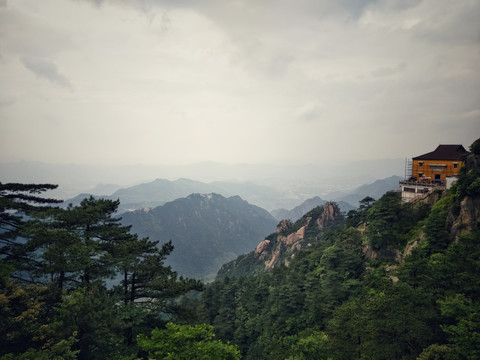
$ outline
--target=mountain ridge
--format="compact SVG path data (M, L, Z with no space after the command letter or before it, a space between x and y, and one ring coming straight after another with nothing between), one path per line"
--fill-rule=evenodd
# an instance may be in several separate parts
M238 195L249 202L270 211L278 220L289 218L295 221L312 208L328 201L335 201L344 212L349 212L364 196L372 196L378 198L387 191L396 189L401 176L393 176L385 179L379 179L372 183L363 185L352 191L331 193L327 198L331 200L324 200L317 195L303 199L307 194L291 194L287 197L283 191L264 185L259 185L251 181L237 182L220 181L209 183L183 178L172 180L158 178L152 181L118 189L112 195L92 195L96 198L102 198L115 200L120 199L119 213L142 208L154 208L181 197L185 197L192 193L217 193L226 197ZM80 203L83 198L91 196L87 193L82 193L67 200L63 203L76 205ZM285 210L286 206L293 210Z
M188 196L171 201L150 210L140 210L124 213L122 217L122 223L132 225L132 231L142 237L146 237L163 242L171 240L175 249L165 262L181 275L209 281L213 279L221 265L254 248L263 237L274 229L277 223L268 211L257 206L250 204L239 196L226 197L213 193L205 194L193 193Z

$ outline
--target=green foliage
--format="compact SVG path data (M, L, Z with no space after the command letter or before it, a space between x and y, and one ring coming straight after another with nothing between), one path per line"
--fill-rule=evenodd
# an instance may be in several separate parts
M455 184L457 191L456 196L461 199L467 196L478 196L480 193L480 168L476 168L468 170L465 166L461 168L460 172L463 176L459 178Z
M430 322L436 318L436 310L429 294L401 283L396 284L385 282L383 288L366 293L343 304L335 310L334 316L328 325L327 332L331 348L337 358L346 359L370 358L379 359L415 359L421 351L433 341L436 337L435 331L430 327Z
M267 253L266 258L260 257L253 251L238 258L222 266L217 275L217 280L227 277L243 276L263 273L265 269L265 261L274 256L277 258L276 265L289 263L297 254L298 247L306 247L318 242L322 242L329 232L342 229L344 224L344 218L338 207L335 203L329 203L322 206L318 206L308 212L300 219L293 224L288 220L283 220L277 227L277 232L270 234L264 239L269 241L262 244L262 252ZM304 228L303 238L293 246L287 246L284 238L296 233L300 228ZM326 205L334 213L328 213L328 216L323 217Z
M403 215L401 201L399 194L391 192L385 195L370 208L367 214L368 227L366 233L369 239L369 243L375 250L387 248L389 246L401 246L401 241L400 236L401 226L399 221L402 215Z
M22 228L29 216L33 216L41 214L49 210L47 205L60 202L62 201L41 197L36 195L51 189L55 189L58 185L44 184L20 184L14 183L4 184L0 183L0 254L5 261L14 264L23 264L26 260L19 251L23 240L20 237L25 235L22 232Z
M22 287L11 281L6 278L3 282L0 292L0 335L0 354L4 354L16 351L19 349L31 347L39 347L43 344L41 331L44 321L48 321L44 314L45 312L45 298L46 288L33 285Z
M456 294L455 296L451 296L439 301L442 315L453 320L451 324L442 325L442 329L448 334L448 340L453 353L462 358L471 360L480 358L480 303L464 296L463 294Z
M478 139L472 143L469 149L474 155L480 155L480 139Z
M123 215L124 223L133 225L132 229L140 235L153 238L166 239L172 238L176 250L169 256L169 263L182 274L199 279L213 280L220 266L231 259L233 254L243 254L253 249L262 237L273 230L277 222L267 211L258 207L247 203L237 196L226 198L217 194L206 196L198 194L193 194L185 198L181 198L146 212L140 211L127 212Z
M433 344L424 349L417 359L420 360L457 360L458 358L453 352L451 348L447 345Z
M288 352L294 354L285 359L290 360L328 360L329 358L328 339L327 335L323 332L313 330L313 331L305 331L303 335L301 332L298 336L294 336L296 341L292 344L290 349Z
M171 323L167 323L165 329L154 329L149 337L142 335L138 336L137 341L140 348L147 352L149 359L168 359L181 360L200 359L209 360L235 360L240 359L240 354L234 345L216 340L212 326L203 324L194 326L186 325L178 325Z
M375 199L370 196L366 196L366 197L359 201L360 206L359 207L360 210L367 210L372 206L375 201Z
M358 290L360 279L364 271L361 234L352 228L341 231L325 233L320 240L307 249L298 253L288 267L277 267L272 272L249 277L235 278L227 278L223 281L217 281L209 285L203 295L203 308L204 320L214 325L215 331L221 339L231 341L238 345L246 359L284 359L288 357L296 358L312 358L313 350L309 352L308 347L324 349L326 336L314 328L324 326L334 309ZM316 354L314 358L327 358L324 352Z
M54 331L51 325L52 318L49 309L50 298L48 288L36 285L20 285L10 280L8 276L12 268L5 265L0 259L0 279L1 283L0 292L0 359L75 359L78 352L72 349L77 340L71 333L64 337Z
M449 193L433 206L422 203L404 205L396 193L388 193L373 204L350 214L344 229L323 233L312 246L297 253L289 266L276 268L271 274L254 274L240 278L227 278L213 283L206 289L202 311L205 320L213 325L220 338L237 344L246 359L452 359L478 359L478 300L480 296L480 233L474 231L452 244L449 239L450 220L459 202L456 193ZM400 264L393 262L388 253L415 242L411 252ZM376 260L365 259L362 252L365 241L381 256ZM364 236L353 225L366 222L366 231Z
M453 201L452 195L440 200L433 206L431 211L424 224L424 232L427 242L426 249L429 254L440 252L448 246L449 242L449 236L446 219L449 211L450 211Z
M98 287L83 287L73 291L66 293L56 310L55 322L50 325L56 333L66 338L71 334L75 334L78 341L75 345L74 349L79 350L79 359L103 359L111 357L117 353L126 351L123 347L124 337L124 333L126 325L123 319L122 309L116 302L116 298L110 296L106 290Z
M61 340L57 343L52 344L50 343L40 348L31 348L23 353L15 353L17 354L10 353L3 356L0 356L0 360L73 360L77 359L78 351L71 349L77 340L74 336L67 339Z
M375 199L369 196L368 196L359 201L359 208L356 210L351 210L347 213L347 217L345 225L348 227L357 227L362 223L367 224L367 214L369 209L374 205Z
M368 225L366 229L366 233L369 245L375 250L388 256L388 254L393 248L398 249L402 249L406 244L408 240L408 234L415 226L417 222L421 220L427 215L426 206L402 203L400 193L396 192L389 192L373 204L366 214L366 218Z
M24 277L26 273L30 279L39 283L50 283L60 291L65 288L73 288L80 284L87 286L96 281L103 281L114 276L119 264L119 255L125 243L133 243L138 244L138 237L129 233L130 228L119 224L120 219L113 216L120 202L89 197L83 200L79 206L75 207L70 205L67 209L53 208L43 212L25 222L21 228L25 241L17 245L17 253L23 261L16 264L18 275Z
M4 261L0 261L0 359L135 359L139 357L157 359L239 359L241 354L247 359L346 359L480 359L480 233L477 228L453 242L448 239L452 220L460 210L462 196L476 196L477 169L463 170L456 187L433 206L422 204L403 204L396 193L389 193L374 203L369 199L347 219L346 226L321 233L306 229L310 245L297 252L288 266L279 266L269 273L259 272L248 274L248 255L238 261L245 262L243 277L225 277L208 285L197 308L198 318L184 308L185 304L196 304L180 296L203 287L199 282L181 278L163 263L173 248L171 242L159 247L158 243L129 234L129 226L122 226L114 215L118 202L87 199L79 206L65 209L50 209L43 203L19 195L20 187L0 188L1 240ZM398 262L386 255L402 249L408 242L410 254ZM375 260L364 258L364 244L370 245L380 256ZM360 223L366 224L365 234L354 228ZM310 215L321 216L321 210L314 208ZM12 279L9 275L22 277L23 282ZM113 281L119 286L105 287ZM200 321L210 325L195 325Z
M138 350L133 340L139 332L150 332L155 327L162 326L168 319L186 313L178 300L180 296L192 290L201 290L204 286L197 281L182 278L162 263L174 248L170 242L159 248L157 242L139 238L130 232L130 227L121 225L115 213L119 205L118 201L91 198L83 200L79 206L69 206L65 209L44 206L55 201L36 197L31 194L55 187L47 185L0 184L0 240L4 257L0 264L0 356L29 359L134 359ZM111 289L104 287L108 284L120 283L119 287ZM9 280L9 274L18 281Z
M357 210L352 210L348 211L346 219L345 224L348 227L356 227L360 225L361 223L365 221L365 217L363 213Z

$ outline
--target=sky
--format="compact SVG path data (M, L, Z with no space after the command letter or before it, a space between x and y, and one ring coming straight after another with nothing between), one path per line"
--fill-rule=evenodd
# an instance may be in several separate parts
M268 163L315 164L370 159L403 158L430 152L439 144L463 144L466 148L480 136L480 0L385 0L371 1L349 0L203 0L0 0L0 162L27 161L88 164L187 164L208 161L227 163Z

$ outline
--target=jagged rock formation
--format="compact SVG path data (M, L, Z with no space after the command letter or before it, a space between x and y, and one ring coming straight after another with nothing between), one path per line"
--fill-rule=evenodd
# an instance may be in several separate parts
M254 252L255 259L264 261L265 265L265 270L270 270L278 264L285 254L289 255L284 259L284 263L288 266L289 259L295 255L295 252L301 249L305 245L303 241L304 240L308 229L314 229L318 231L322 231L330 225L336 222L341 215L339 207L334 203L327 203L322 207L318 207L323 210L320 212L319 216L314 219L314 214L308 213L303 219L304 225L296 230L292 223L288 220L282 220L276 230L276 240L265 239L259 244Z
M312 242L317 240L322 232L326 230L342 223L343 217L337 203L329 202L324 205L316 207L294 223L289 220L283 219L278 225L275 232L271 234L258 244L254 251L222 266L219 272L218 277L242 275L262 271L268 271L281 264L288 265L298 251L306 247L310 246Z

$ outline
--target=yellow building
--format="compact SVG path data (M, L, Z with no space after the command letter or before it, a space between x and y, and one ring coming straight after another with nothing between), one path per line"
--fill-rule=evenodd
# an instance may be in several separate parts
M462 145L440 145L432 152L428 153L412 158L413 162L412 167L412 177L421 182L429 183L446 184L446 177L458 175L458 173L463 164L462 160L462 155L468 153Z
M428 153L412 158L412 170L410 179L406 180L400 181L402 200L406 202L413 201L418 198L439 187L447 187L453 183L459 171L463 164L462 157L467 152L462 145L440 145L432 152Z

